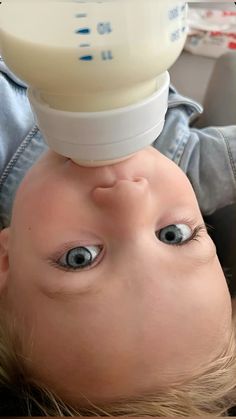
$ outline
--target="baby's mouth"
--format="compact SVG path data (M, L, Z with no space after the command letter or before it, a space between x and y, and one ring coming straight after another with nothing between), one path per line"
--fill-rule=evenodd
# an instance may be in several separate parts
M99 187L106 188L110 188L114 186L117 182L123 180L125 181L138 182L141 176L138 172L128 160L112 165L97 167L87 167L81 166L77 164L71 159L67 157L66 163L69 167L72 172L72 175L78 176L82 179L93 188Z

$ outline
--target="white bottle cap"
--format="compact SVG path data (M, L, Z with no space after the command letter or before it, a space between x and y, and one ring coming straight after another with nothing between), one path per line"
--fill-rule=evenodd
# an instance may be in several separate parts
M107 164L112 164L123 159L152 144L160 134L162 132L165 120L165 116L168 106L168 99L170 79L168 71L157 78L157 89L155 93L141 102L121 108L97 112L71 112L54 109L42 100L40 96L40 91L31 87L28 90L28 97L37 120L38 126L50 148L59 154L70 158L79 164L86 166L97 166Z

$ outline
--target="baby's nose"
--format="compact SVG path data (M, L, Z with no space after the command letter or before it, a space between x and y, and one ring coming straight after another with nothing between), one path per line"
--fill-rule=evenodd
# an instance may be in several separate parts
M120 211L135 216L134 212L141 211L142 213L142 208L145 204L149 198L150 192L149 184L147 179L143 177L137 177L131 180L125 179L120 179L115 181L112 186L106 187L99 186L95 188L92 193L94 203L98 206L102 208L103 210L107 209L111 211L113 210L117 212Z

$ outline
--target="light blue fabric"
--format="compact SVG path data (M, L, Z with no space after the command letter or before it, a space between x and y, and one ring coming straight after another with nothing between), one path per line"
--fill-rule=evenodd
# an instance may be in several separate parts
M182 96L171 86L169 97L169 108L167 113L165 127L160 137L152 145L181 167L190 179L198 199L200 207L204 215L212 214L216 210L236 202L236 126L224 127L214 127L202 129L192 128L191 124L202 111L202 107L190 99ZM27 86L8 69L2 60L0 60L0 199L0 229L10 225L12 208L16 191L22 179L27 171L48 148L37 126L27 98Z
M197 111L196 104L193 106L187 105L183 105L185 99L174 93L170 95L169 108L164 129L161 135L155 143L155 147L181 167L181 168L187 175L192 185L198 200L203 215L209 215L222 208L236 202L236 125L221 127L210 127L199 129L189 126L191 118L195 117L194 110Z
M48 148L36 124L27 96L27 86L14 75L6 66L2 59L0 61L0 229L9 226L11 218L12 209L15 195L19 185L28 170Z

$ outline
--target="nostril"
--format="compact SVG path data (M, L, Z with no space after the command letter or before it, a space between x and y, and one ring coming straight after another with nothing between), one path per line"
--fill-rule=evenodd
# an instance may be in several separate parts
M140 177L137 177L133 178L123 178L115 179L112 181L105 182L98 186L99 188L106 189L114 188L116 186L123 183L126 184L139 183L143 182L144 178Z
M105 182L94 188L91 193L92 198L94 202L100 206L109 208L118 211L118 208L128 211L133 208L133 212L137 206L137 202L144 199L148 202L148 198L150 194L150 191L148 187L148 180L143 177L133 177L129 179L119 179L114 182L112 182L113 184Z
M93 188L93 191L98 190L103 190L105 191L112 190L110 191L119 189L130 188L131 188L132 191L132 185L137 185L137 187L141 187L145 188L148 183L147 179L143 177L129 177L131 178L125 177L119 177L121 178L111 179L103 182L99 182L99 184Z
M133 182L138 182L136 183L143 181L143 178L141 177L135 177L133 180Z
M116 179L112 180L109 180L101 183L98 187L104 189L110 189L114 187L116 185L117 181Z

